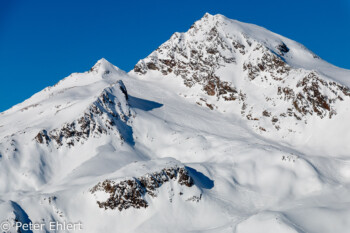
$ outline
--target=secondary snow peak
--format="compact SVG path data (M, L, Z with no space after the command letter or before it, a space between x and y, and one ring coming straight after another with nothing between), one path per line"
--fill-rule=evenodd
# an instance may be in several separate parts
M120 74L124 74L125 72L121 70L117 67L115 66L104 58L101 58L101 59L97 61L95 65L90 69L90 72L94 72L97 74L107 75L115 72Z

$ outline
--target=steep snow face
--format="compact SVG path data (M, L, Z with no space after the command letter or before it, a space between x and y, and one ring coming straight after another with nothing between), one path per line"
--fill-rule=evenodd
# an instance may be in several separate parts
M241 115L256 132L266 136L280 135L281 137L296 140L295 133L300 134L307 125L324 118L332 119L345 106L350 104L350 89L345 85L350 83L350 75L349 71L338 69L320 59L319 57L298 43L273 33L260 27L228 19L221 15L214 15L206 14L202 19L193 24L186 33L176 33L166 42L146 58L138 62L130 73L138 75L140 78L151 79L158 76L167 79L181 78L188 90L181 91L181 94L199 105L224 112L229 112ZM341 113L350 116L349 112ZM195 89L200 89L199 93Z

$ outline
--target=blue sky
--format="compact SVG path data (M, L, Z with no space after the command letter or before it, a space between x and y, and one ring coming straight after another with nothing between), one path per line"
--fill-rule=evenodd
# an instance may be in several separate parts
M258 1L210 0L192 1L188 0L168 1L146 1L68 0L53 1L41 0L0 0L0 112L24 100L47 86L52 85L73 72L82 72L87 70L99 59L103 57L122 69L128 71L141 59L145 57L171 36L175 31L187 31L194 21L198 20L207 12L214 14L219 13L233 19L256 24L297 41L301 43L329 62L344 68L350 69L350 45L350 0L319 1L314 0L274 1Z

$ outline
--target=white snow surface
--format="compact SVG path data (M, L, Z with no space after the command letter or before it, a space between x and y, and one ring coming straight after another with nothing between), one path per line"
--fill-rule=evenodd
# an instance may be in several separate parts
M350 232L350 117L348 96L335 103L336 115L331 118L307 115L301 120L309 122L305 125L289 119L280 124L282 128L291 128L292 132L276 131L273 125L265 123L266 132L259 131L247 118L242 116L236 102L223 101L207 95L199 85L186 86L181 77L170 74L166 75L152 69L141 75L134 71L126 73L102 58L89 72L73 74L51 87L46 88L25 101L0 114L0 222L44 223L45 228L32 232L59 232L48 228L51 221L82 223L83 230L65 232L169 232L306 233ZM324 61L300 44L260 27L228 19L224 16L207 14L194 24L201 30L195 33L195 27L184 33L175 33L169 41L164 44L174 43L185 50L188 44L204 44L204 36L215 24L224 38L236 38L244 44L247 37L252 43L260 43L275 54L280 52L275 48L283 42L290 50L282 56L292 70L285 80L285 84L291 86L313 70L323 80L350 86L350 71L336 67ZM148 208L101 209L95 201L108 198L106 193L92 194L90 190L98 183L108 179L116 182L139 177L171 167L185 167L194 181L193 187L186 187L172 180L160 186L155 197L145 194ZM288 103L276 101L275 106L267 104L264 96L273 96L270 86L277 88L279 84L272 81L264 86L260 83L248 83L242 70L237 67L256 58L249 52L243 56L237 55L236 63L216 70L221 80L229 82L245 91L248 96L253 115L268 108L273 114L283 112ZM61 145L52 138L42 143L35 139L40 131L54 132L71 123L79 133L83 128L79 120L83 116L92 116L90 126L96 125L101 127L101 132L93 131L84 138L79 134L63 138ZM218 107L212 110L195 102L201 97ZM167 54L156 51L140 63L157 58L168 58ZM96 106L101 110L100 114L92 111ZM188 200L193 196L200 196L200 200ZM13 226L9 232L17 232ZM127 91L127 95L122 91L124 86ZM332 98L325 88L325 93Z

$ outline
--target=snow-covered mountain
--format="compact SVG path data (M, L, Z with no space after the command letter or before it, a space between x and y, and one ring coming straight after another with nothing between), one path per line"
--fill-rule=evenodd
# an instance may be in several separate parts
M186 33L176 33L166 42L146 58L138 62L132 72L148 79L158 76L170 79L179 78L183 79L183 84L189 88L181 94L199 105L223 112L237 113L251 122L247 123L259 133L273 138L277 135L284 137L291 137L296 134L305 134L305 128L307 124L315 124L317 129L321 123L320 119L326 118L331 119L349 106L350 89L348 89L350 73L328 64L302 45L260 27L228 19L221 15L214 15L206 14L202 19L193 24ZM329 125L336 121L324 121ZM296 136L303 141L305 137Z
M81 223L83 232L334 232L350 232L350 132L350 71L331 65L298 43L257 26L228 19L221 15L205 14L203 18L193 24L187 32L175 34L146 58L139 61L128 74L104 59L100 60L86 73L74 73L53 86L45 89L23 102L0 114L0 220L10 224L10 232L17 232L15 225L21 223L42 224L32 232L61 232L50 227L50 222L69 223Z

